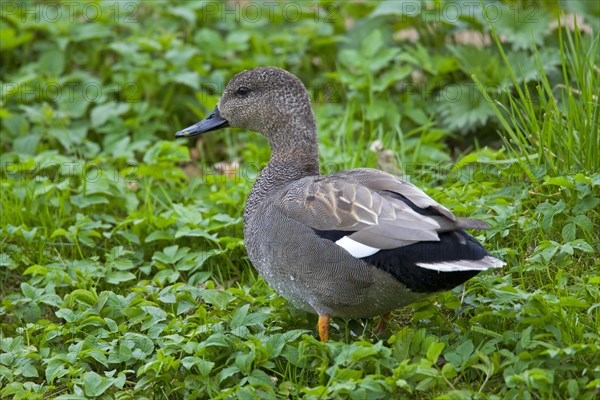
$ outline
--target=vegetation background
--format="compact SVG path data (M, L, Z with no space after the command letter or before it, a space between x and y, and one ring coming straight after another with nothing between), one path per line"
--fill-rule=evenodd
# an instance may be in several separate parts
M311 1L301 2L133 1L79 2L5 1L1 2L0 57L1 102L0 347L0 397L17 399L142 398L235 398L598 399L600 392L600 229L599 51L600 10L597 1ZM237 130L211 135L194 142L173 140L174 132L199 120L214 107L227 80L240 70L263 65L282 66L300 77L310 91L317 116L324 173L359 166L382 168L411 180L456 213L485 219L493 228L477 237L508 263L504 269L478 276L461 287L395 312L384 335L375 334L375 321L335 321L330 344L315 339L315 317L295 310L255 275L243 247L241 213L253 179L270 155L266 141L257 134Z

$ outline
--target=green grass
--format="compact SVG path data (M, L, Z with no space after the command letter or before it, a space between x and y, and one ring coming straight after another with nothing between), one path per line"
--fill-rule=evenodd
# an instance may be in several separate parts
M600 236L598 81L598 9L594 2L500 3L501 17L488 22L482 9L469 5L474 14L455 19L447 2L438 3L447 13L409 11L398 2L302 3L302 13L283 15L282 6L256 20L240 5L241 21L220 16L214 3L128 2L118 9L111 2L98 4L99 14L65 6L60 19L50 21L43 5L22 9L3 6L0 61L2 131L0 135L0 398L238 398L595 399L600 394ZM173 141L174 132L195 122L213 108L225 82L238 71L260 65L279 65L300 76L314 96L324 172L362 166L384 168L410 179L460 216L482 217L492 228L477 236L493 254L508 262L502 270L482 274L458 288L394 312L384 334L374 332L378 319L354 321L334 320L330 344L316 340L316 317L296 310L256 275L243 248L242 206L258 170L270 157L266 141L255 133L230 130L195 142ZM238 160L241 166L234 176L221 175L213 163ZM477 31L490 40L481 47L457 36ZM398 39L407 28L420 35L415 43ZM571 28L567 13L583 17ZM566 28L548 29L560 17ZM76 89L100 88L101 96Z
M564 83L552 84L545 70L539 51L534 51L535 67L539 78L534 87L521 85L509 61L497 36L493 35L505 65L510 74L515 96L508 95L509 105L501 111L502 104L497 104L489 96L483 84L474 76L479 88L493 108L505 132L504 145L514 153L522 155L523 159L520 163L530 176L547 172L554 176L564 171L571 172L582 170L595 171L600 170L600 151L597 145L600 141L599 131L600 105L596 88L600 85L597 61L600 56L598 50L600 35L583 39L575 21L575 29L573 33L569 30L559 30L558 40L560 45L561 69Z

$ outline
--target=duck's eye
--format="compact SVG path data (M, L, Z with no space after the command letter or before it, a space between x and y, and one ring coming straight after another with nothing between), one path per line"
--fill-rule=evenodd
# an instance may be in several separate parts
M245 86L242 86L238 88L236 93L241 96L244 96L251 92L249 88Z

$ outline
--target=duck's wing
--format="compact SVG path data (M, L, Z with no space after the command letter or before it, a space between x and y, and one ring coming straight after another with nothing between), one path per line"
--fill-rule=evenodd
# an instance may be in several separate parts
M420 214L430 217L440 224L440 228L438 232L450 231L458 229L464 229L485 230L489 229L489 225L483 221L477 219L457 217L449 210L434 200L415 185L386 172L374 169L362 168L343 171L335 175L342 179L348 179L358 183L385 196L390 197L409 205L411 209Z
M388 249L405 246L421 241L440 241L437 233L465 227L467 220L458 219L447 209L436 202L415 186L386 173L377 170L359 169L325 176L304 178L288 186L277 199L276 206L288 216L318 231L346 231L350 233L344 241L352 240L358 243L378 249ZM485 223L477 221L474 227L486 229Z
M332 175L333 179L348 180L356 182L372 190L382 192L392 192L403 196L419 209L423 210L430 209L450 220L457 220L451 211L434 200L416 186L393 175L383 171L369 168L361 168L342 171Z
M288 216L312 228L318 236L331 240L357 258L369 257L383 250L393 250L412 245L406 252L419 248L416 244L438 242L441 247L434 247L436 253L414 258L421 268L441 269L450 270L460 268L467 270L483 270L495 266L495 262L475 240L462 231L463 228L476 229L488 229L484 221L456 217L446 208L435 201L414 185L382 171L371 169L356 169L325 176L304 178L290 185L277 197L276 206ZM441 256L448 248L457 254ZM470 254L460 254L462 248ZM462 261L459 267L456 261Z

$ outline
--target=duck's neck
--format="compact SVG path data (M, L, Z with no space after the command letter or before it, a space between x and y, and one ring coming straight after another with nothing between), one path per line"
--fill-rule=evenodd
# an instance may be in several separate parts
M268 136L272 153L268 164L260 173L247 200L244 216L247 221L252 216L257 208L268 196L284 186L303 177L319 175L320 171L318 147L314 117L309 120L305 120L301 123L294 121L281 127L276 131L270 132Z

